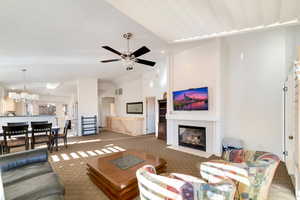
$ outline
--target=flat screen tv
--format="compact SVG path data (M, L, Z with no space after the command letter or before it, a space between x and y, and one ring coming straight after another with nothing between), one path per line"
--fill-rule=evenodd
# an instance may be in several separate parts
M208 110L208 87L202 87L204 88L187 89L189 90L175 91L173 93L173 100L174 110L177 111L181 111L204 110Z

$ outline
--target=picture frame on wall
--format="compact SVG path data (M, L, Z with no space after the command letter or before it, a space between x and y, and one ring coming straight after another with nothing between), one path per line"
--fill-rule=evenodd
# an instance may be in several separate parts
M126 103L126 113L129 114L143 114L143 102L129 102L131 103Z

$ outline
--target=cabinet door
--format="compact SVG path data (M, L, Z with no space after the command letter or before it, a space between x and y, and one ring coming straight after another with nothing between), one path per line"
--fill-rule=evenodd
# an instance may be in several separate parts
M166 140L166 129L167 125L166 127L166 122L159 122L158 133L158 139Z

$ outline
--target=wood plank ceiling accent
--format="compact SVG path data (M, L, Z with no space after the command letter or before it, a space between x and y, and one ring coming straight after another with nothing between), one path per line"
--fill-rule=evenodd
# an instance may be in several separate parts
M116 8L163 39L169 42L175 42L208 38L230 34L273 27L282 25L295 24L299 24L300 4L300 0L128 0L124 1L116 0L105 0Z

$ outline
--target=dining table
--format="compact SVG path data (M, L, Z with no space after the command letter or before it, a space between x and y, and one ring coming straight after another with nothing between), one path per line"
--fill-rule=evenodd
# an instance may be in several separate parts
M51 131L54 137L53 138L55 147L55 151L58 151L58 136L60 128L61 127L55 126L54 125L51 129ZM3 130L1 127L0 132L0 140L3 140ZM32 129L30 126L28 129L28 133L30 133L28 134L32 133ZM38 135L42 133L40 133L35 133L35 135ZM29 137L30 138L31 136L29 134ZM21 136L23 135L18 135Z

